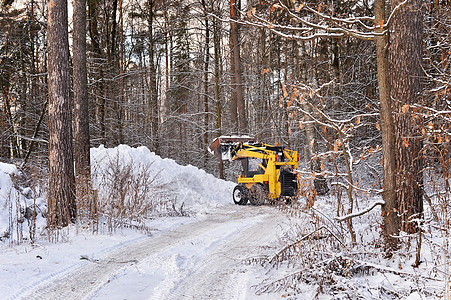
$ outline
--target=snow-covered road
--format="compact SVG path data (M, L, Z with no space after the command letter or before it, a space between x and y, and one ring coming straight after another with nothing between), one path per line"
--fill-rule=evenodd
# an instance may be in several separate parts
M279 226L289 221L277 208L264 206L260 207L227 205L216 209L210 213L201 215L196 222L185 224L156 236L147 238L118 248L99 258L93 259L88 263L37 285L33 289L21 292L20 299L35 299L255 299L251 286L258 283L260 279L242 261L247 258L258 255L269 244L277 239L285 226Z

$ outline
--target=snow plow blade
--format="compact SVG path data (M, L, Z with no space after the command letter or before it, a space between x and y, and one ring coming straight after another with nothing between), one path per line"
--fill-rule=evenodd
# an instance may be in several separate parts
M213 141L209 147L209 151L213 154L220 160L227 160L232 161L232 152L231 154L232 148L241 143L255 143L257 139L247 136L220 136Z

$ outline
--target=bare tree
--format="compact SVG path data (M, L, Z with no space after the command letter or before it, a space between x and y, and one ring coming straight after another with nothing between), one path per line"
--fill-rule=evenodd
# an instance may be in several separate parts
M396 172L395 157L395 129L392 117L392 105L390 99L390 79L388 67L388 41L386 31L390 24L390 18L386 18L385 12L386 10L384 1L375 1L375 17L368 16L345 18L333 15L333 10L329 14L312 8L308 2L293 6L290 2L279 1L272 6L272 10L284 12L292 20L296 20L301 26L296 27L290 24L275 23L261 16L255 14L255 10L250 10L249 16L253 17L253 22L242 22L254 26L266 28L271 32L286 39L296 39L302 41L315 40L319 38L337 38L349 36L362 40L371 40L376 42L377 61L380 107L380 118L383 125L382 132L384 163L384 192L383 197L386 202L383 209L384 217L384 233L386 237L387 248L389 252L396 247L397 242L394 237L399 231L399 224L397 214L398 207L397 203L395 178ZM365 24L370 21L376 25L374 28ZM393 6L395 11L399 9L396 5L402 2L398 1ZM311 134L307 131L307 137L312 140ZM338 52L335 48L334 55ZM309 115L308 111L305 115Z
M75 180L74 177L74 163L72 142L71 111L69 95L69 83L70 85L69 64L68 23L67 4L67 0L55 0L48 3L48 67L49 113L48 128L49 126L49 172L48 213L47 223L49 227L67 226L70 222L74 222L76 217L76 207L74 191Z

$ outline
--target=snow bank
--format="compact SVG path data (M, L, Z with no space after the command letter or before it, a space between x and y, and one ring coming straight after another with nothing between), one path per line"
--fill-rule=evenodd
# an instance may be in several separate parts
M11 196L16 194L14 190L11 178L11 175L17 175L19 170L13 165L0 162L0 237L4 236L6 231L8 231L9 217L9 203Z
M95 186L97 179L102 176L111 164L117 161L123 166L134 165L133 170L140 170L147 165L151 174L160 185L165 185L170 195L175 201L178 208L183 204L183 209L192 212L207 212L210 208L233 203L232 198L232 191L235 185L234 183L218 179L202 170L190 165L186 166L179 165L172 159L162 158L143 146L135 148L125 145L121 145L114 148L106 148L103 146L91 149L92 171ZM102 189L102 187L97 185L97 188Z
M232 194L234 183L218 179L202 170L190 165L186 166L179 165L173 159L163 159L145 147L132 148L126 145L121 145L114 148L106 148L102 146L91 149L91 155L93 182L99 193L107 193L108 186L102 186L102 177L104 179L110 165L116 163L120 167L131 167L131 172L136 173L147 167L154 184L160 186L160 192L164 189L164 197L170 198L178 210L183 204L183 211L192 214L207 212L212 208L233 203ZM0 240L7 238L14 241L21 241L29 238L29 223L27 218L36 210L37 216L36 228L39 233L45 226L45 220L42 215L46 210L45 199L35 197L33 190L28 187L14 187L12 176L20 176L20 173L15 165L0 162ZM155 193L154 198L158 198L161 194Z
M20 176L20 173L15 165L0 162L0 239L9 238L13 242L20 242L24 239L30 239L31 220L34 214L37 213L36 224L37 228L41 227L45 225L45 221L42 215L45 205L42 198L35 199L34 194L31 188L24 188L20 187L16 189L13 183L12 176Z

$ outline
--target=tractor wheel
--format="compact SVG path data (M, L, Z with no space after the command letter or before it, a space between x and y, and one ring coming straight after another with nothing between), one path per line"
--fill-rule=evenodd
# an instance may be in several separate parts
M266 193L263 185L259 184L255 184L250 188L249 193L249 200L252 205L257 205L255 206L263 205L267 197L266 198Z
M233 200L235 204L240 205L246 205L248 201L248 189L243 185L236 185L233 191Z

